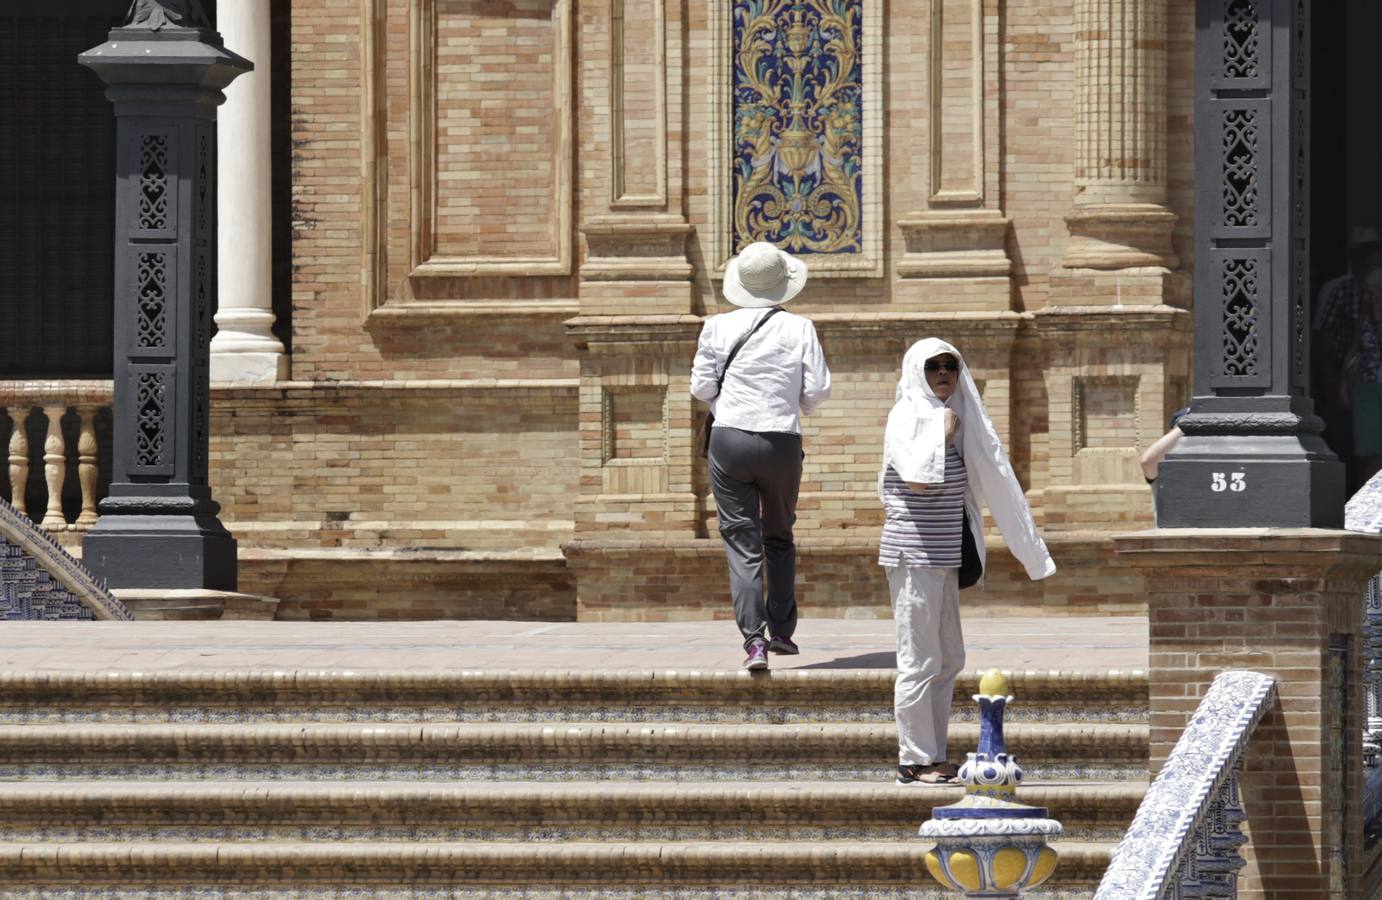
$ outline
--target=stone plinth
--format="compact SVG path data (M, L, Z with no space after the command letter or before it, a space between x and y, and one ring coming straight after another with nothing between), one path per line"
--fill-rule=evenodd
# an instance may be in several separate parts
M1323 530L1185 530L1146 531L1114 538L1118 555L1144 577L1148 602L1151 740L1150 759L1154 771L1164 762L1214 677L1225 669L1244 668L1270 674L1279 680L1279 703L1267 713L1248 748L1241 784L1250 841L1242 853L1248 862L1239 881L1240 897L1357 896L1363 865L1361 790L1362 757L1357 732L1363 713L1362 597L1366 581L1382 562L1382 538Z
M118 589L112 593L132 611L136 620L272 620L279 603L277 598L261 595L238 592L192 589L158 590Z

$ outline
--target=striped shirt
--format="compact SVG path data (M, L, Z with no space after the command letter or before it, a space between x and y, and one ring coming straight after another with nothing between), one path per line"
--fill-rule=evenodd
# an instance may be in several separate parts
M944 484L931 485L919 493L911 490L890 464L886 469L883 488L885 520L880 547L879 564L885 566L959 567L961 563L966 468L961 454L952 444L947 451Z

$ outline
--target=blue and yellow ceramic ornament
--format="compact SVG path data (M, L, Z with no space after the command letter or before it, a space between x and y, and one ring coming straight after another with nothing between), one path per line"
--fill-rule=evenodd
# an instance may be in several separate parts
M1063 833L1059 823L1049 818L1047 809L1025 805L1017 801L1016 790L1023 777L1016 759L1007 754L1003 734L1003 715L1012 698L1008 678L995 668L983 676L975 700L981 708L981 732L978 752L969 754L958 775L967 792L959 802L933 810L933 818L922 825L919 834L938 843L925 857L927 868L940 884L972 898L1017 898L1022 890L1038 886L1049 878L1057 865L1057 854L1046 841Z

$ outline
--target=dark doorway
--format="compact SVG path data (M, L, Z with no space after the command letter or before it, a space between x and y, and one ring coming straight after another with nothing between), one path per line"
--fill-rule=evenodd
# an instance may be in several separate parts
M1311 266L1314 304L1311 319L1317 317L1334 280L1350 272L1350 239L1369 226L1382 231L1382 169L1377 158L1382 146L1382 116L1378 116L1378 87L1382 82L1382 59L1372 45L1372 37L1382 30L1382 5L1373 0L1345 0L1341 2L1312 4L1311 77ZM1352 417L1341 401L1338 391L1340 351L1327 333L1317 331L1313 344L1312 389L1317 411L1327 420L1326 440L1348 467L1348 493L1358 489L1366 475L1355 459Z
M76 63L77 54L104 41L110 28L123 22L128 0L48 0L43 4L4 4L20 11L0 10L0 148L0 377L111 377L112 368L112 309L114 169L114 117L98 77Z

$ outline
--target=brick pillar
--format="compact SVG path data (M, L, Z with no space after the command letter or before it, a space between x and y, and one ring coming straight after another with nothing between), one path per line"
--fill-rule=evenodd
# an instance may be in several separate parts
M1361 729L1364 715L1362 619L1365 583L1382 565L1382 537L1321 530L1183 530L1146 531L1114 538L1118 554L1145 577L1150 631L1149 660L1152 770L1164 762L1213 678L1225 669L1252 669L1279 678L1279 704L1268 712L1249 745L1241 782L1249 839L1238 889L1243 898L1358 897L1363 869Z

